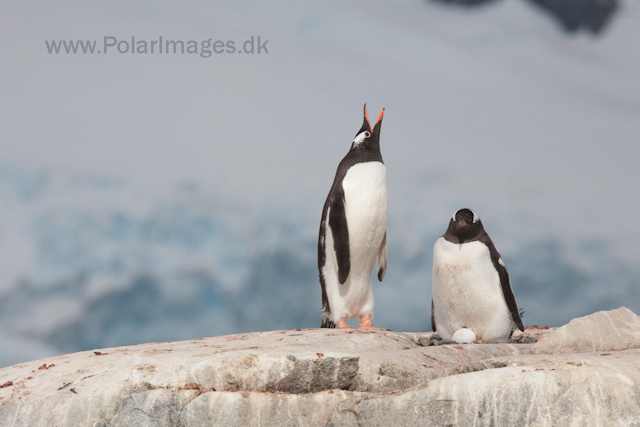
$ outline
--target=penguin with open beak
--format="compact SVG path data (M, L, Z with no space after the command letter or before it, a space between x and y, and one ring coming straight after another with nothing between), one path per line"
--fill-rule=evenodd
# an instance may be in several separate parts
M374 126L370 126L365 103L363 124L353 140L349 151L339 164L333 183L323 208L318 243L318 264L322 295L322 328L350 329L346 319L360 318L359 329L378 330L372 324L374 302L371 279L371 272L376 261L378 280L383 281L387 264L386 226L388 213L386 170L380 150L380 132L384 113L383 109Z

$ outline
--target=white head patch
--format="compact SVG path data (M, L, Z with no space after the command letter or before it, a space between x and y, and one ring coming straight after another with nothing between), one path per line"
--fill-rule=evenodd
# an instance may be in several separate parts
M371 135L369 131L364 131L357 135L353 141L356 147L357 146L360 144L367 138Z
M477 223L479 220L480 219L478 215L473 211L471 211L473 214L473 223ZM454 212L452 216L452 219L455 223L456 219L456 215L459 210L458 210Z

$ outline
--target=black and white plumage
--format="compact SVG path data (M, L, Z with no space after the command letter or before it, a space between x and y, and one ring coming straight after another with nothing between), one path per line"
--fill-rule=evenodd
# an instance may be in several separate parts
M361 317L360 327L364 329L375 329L371 325L374 304L371 280L372 267L377 260L378 278L381 282L387 268L386 226L388 211L386 171L380 151L379 140L384 109L372 129L369 122L365 104L363 124L352 143L349 151L338 166L334 181L323 208L318 243L318 264L320 281L322 289L322 327L331 328L335 327L348 328L345 319Z
M452 216L446 233L435 242L433 257L432 286L432 313L431 318L432 328L446 341L451 341L454 333L462 328L472 329L478 339L487 342L504 341L509 339L516 325L523 332L524 328L505 264L476 213L468 209L460 209Z

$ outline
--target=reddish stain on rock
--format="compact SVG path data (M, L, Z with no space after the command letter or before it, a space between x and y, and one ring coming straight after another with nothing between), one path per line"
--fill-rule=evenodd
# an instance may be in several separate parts
M199 384L195 383L187 383L183 388L183 389L188 390L201 390L201 386Z

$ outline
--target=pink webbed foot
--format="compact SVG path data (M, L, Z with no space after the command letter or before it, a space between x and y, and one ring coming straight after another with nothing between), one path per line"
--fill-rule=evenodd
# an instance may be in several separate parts
M351 327L349 326L344 318L339 319L339 320L337 324L337 328L340 329L351 329Z
M359 329L362 330L385 330L387 329L374 327L372 325L372 316L370 315L364 315L366 316L361 316L361 321L359 325Z

